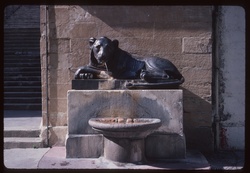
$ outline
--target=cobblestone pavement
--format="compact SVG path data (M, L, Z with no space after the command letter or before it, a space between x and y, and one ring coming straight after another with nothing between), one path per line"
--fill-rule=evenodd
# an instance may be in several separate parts
M216 151L218 152L210 153L203 153L210 165L212 170L238 170L243 168L244 166L245 156L245 152L243 151Z

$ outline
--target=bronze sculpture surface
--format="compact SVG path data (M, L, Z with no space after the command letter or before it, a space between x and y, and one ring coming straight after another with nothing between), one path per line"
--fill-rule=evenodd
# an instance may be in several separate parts
M161 58L157 57L152 57L138 58L119 48L119 44L118 40L111 40L106 37L101 37L97 39L93 37L89 39L90 50L91 48L90 62L89 64L81 67L75 72L75 79L108 79L112 78L117 79L141 79L139 83L128 83L126 88L168 88L169 86L173 86L177 87L184 82L184 78L173 63L166 59Z

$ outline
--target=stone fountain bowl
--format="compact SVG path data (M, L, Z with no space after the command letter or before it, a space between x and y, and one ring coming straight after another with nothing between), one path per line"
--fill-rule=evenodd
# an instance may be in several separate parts
M148 135L150 134L161 125L161 120L156 118L106 118L91 118L88 123L92 128L105 136L109 137L122 138L144 138Z

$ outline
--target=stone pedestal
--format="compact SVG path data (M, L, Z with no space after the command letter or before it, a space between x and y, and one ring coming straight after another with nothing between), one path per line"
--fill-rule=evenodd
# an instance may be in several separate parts
M66 138L66 157L69 158L96 158L100 157L103 153L104 149L103 142L103 136L100 134L91 134L79 135L69 134Z
M186 151L185 138L183 132L183 99L182 90L178 89L173 90L68 90L68 136L66 142L66 157L71 158L96 158L108 153L103 151L104 141L102 137L89 126L88 121L90 118L105 117L142 118L157 118L161 119L162 125L145 139L145 154L148 159L158 159L185 158Z
M105 158L110 160L115 161L126 163L139 163L144 162L146 161L145 156L144 139L136 139L120 138L104 137L104 156Z

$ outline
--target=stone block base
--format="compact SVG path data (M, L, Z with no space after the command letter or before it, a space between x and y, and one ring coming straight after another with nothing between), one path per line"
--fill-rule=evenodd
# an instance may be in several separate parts
M153 134L148 136L145 140L145 155L147 159L182 159L186 157L185 137L178 134ZM97 158L104 155L104 137L100 134L92 135L68 135L66 142L66 158ZM112 150L108 153L112 154Z
M99 135L68 135L66 142L66 158L96 158L100 157L103 153L103 136L98 134Z
M145 144L146 156L148 159L182 159L186 157L186 152L185 137L184 135L174 134L151 134L153 135L149 135L145 140Z

